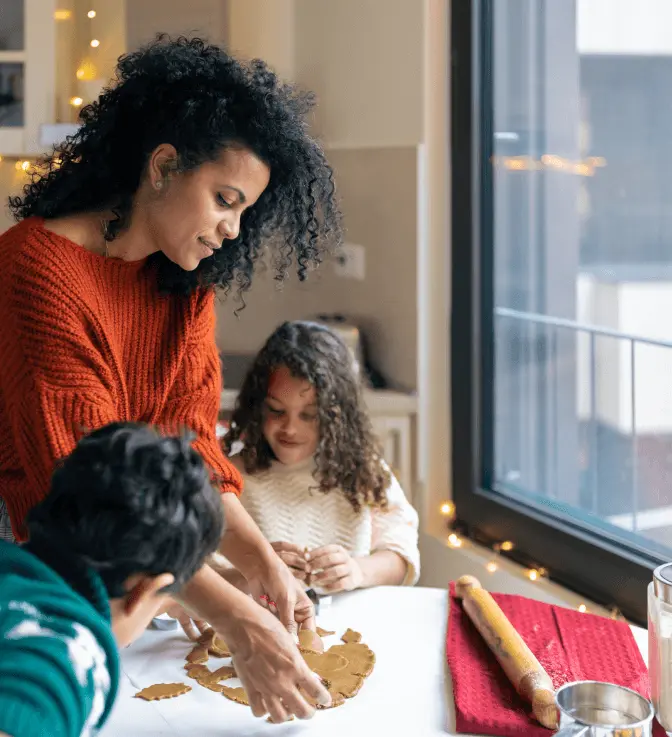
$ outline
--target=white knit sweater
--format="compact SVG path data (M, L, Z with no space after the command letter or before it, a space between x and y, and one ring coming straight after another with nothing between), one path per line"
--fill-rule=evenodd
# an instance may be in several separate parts
M342 545L353 557L363 557L381 549L398 553L407 562L407 572L403 585L412 585L417 582L420 572L418 544L418 515L406 498L401 486L393 475L387 491L388 508L384 511L367 507L356 513L344 494L336 489L325 494L317 489L312 473L315 461L311 458L301 464L287 466L274 461L270 469L250 475L245 473L241 459L235 456L230 458L243 474L244 484L241 501L269 542L289 542L306 549L311 550L330 544Z

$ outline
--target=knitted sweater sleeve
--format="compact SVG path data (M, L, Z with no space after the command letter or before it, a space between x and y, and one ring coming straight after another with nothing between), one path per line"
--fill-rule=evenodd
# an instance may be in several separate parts
M29 509L47 494L52 473L57 462L70 453L82 434L118 419L114 374L92 337L91 323L85 320L85 307L55 275L26 271L14 275L12 282L0 300L3 308L0 340L3 344L2 353L5 363L0 374L4 400L4 411L10 423L16 457L10 462L19 464L27 477L28 487L21 499L14 500L21 522Z
M408 501L397 479L392 474L387 493L388 504L386 510L372 509L372 552L380 550L386 550L394 552L401 556L407 563L407 573L402 585L414 585L418 581L420 573L420 560L418 544L418 514Z
M219 411L222 385L220 360L215 338L215 320L214 291L206 290L197 299L187 347L177 376L163 411L160 424L170 428L189 428L196 436L194 446L211 470L213 478L223 492L232 492L240 496L243 484L240 473L226 457L216 433L216 428Z
M53 573L40 574L47 567L32 563L19 546L0 541L0 648L0 731L15 737L83 737L93 735L110 714L119 684L119 664L116 644L108 621Z

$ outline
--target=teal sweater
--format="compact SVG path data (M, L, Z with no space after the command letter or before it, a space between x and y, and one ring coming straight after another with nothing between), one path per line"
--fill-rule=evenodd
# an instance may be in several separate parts
M39 558L54 559L33 547L39 557L31 551L30 544L22 547L0 540L0 731L14 737L75 737L94 735L107 719L116 695L119 678L119 661L117 647L111 630L109 602L105 587L99 576L90 569L80 569L73 576L60 555L56 568L64 574L64 578Z

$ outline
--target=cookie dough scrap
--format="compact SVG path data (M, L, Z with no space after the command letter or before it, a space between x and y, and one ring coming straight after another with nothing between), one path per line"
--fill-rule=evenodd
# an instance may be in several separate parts
M216 634L215 630L209 627L198 639L198 644L205 648L208 653L213 656L223 658L232 656L229 647L220 636Z
M346 699L354 697L360 690L364 682L364 678L355 674L344 672L338 672L331 678L326 678L326 686L330 693L334 693L339 694Z
M192 664L203 664L207 662L209 657L208 649L204 645L198 644L192 650L187 656L186 659L187 663Z
M185 669L189 678L192 678L198 681L203 680L207 680L211 678L213 674L207 666L200 664L190 663L185 664Z
M234 666L223 666L218 669L212 672L209 677L209 680L214 681L218 681L227 680L233 678L237 676Z
M299 643L299 648L303 650L321 653L324 652L324 644L320 636L311 630L301 630L298 635Z
M141 698L148 701L159 700L171 698L184 694L192 690L190 686L182 683L173 683L171 684L157 684L148 687L135 694L135 698Z
M243 687L237 687L235 688L222 685L221 687L223 695L228 699L237 703L248 706L250 705L248 697Z
M336 634L335 631L332 631L326 630L318 626L316 629L318 636L323 637L330 636Z
M322 677L327 678L337 672L344 671L348 666L348 659L336 653L329 651L325 653L317 653L310 651L303 651L302 655L309 668Z
M201 633L197 640L198 643L208 649L211 647L214 641L216 634L214 628L208 627L205 631Z
M209 649L209 653L215 657L224 658L231 656L231 652L227 645L222 638L216 635L210 648Z
M359 643L350 643L348 644L332 646L325 654L335 654L348 660L349 664L349 672L364 677L368 677L372 672L375 662L375 655L366 644Z
M362 637L361 633L355 631L349 628L348 628L341 638L342 642L347 643L358 643L361 641Z

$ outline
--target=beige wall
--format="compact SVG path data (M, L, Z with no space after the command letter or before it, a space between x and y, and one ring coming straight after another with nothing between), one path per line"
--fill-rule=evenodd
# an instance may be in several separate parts
M422 486L415 492L423 501L422 515L425 529L436 531L445 523L439 513L440 503L451 496L451 440L449 383L450 377L450 283L449 88L449 4L444 0L427 0L425 4L424 81L424 143L423 170L420 177L418 221L420 225L418 256L418 387L419 391L418 454L418 474Z
M363 282L335 277L331 264L325 264L301 286L293 279L280 291L276 290L268 273L257 280L245 299L247 306L237 320L233 314L236 303L230 298L219 306L218 340L227 352L249 352L257 350L273 328L282 320L311 317L321 312L341 312L358 322L370 337L373 360L396 385L412 389L417 387L417 297L416 282L417 238L417 148L344 149L328 151L342 200L348 241L364 245L366 254L366 277Z
M204 36L217 43L225 42L227 37L227 0L126 0L126 16L128 49L132 50L152 39L159 32L165 32L174 35L183 34Z
M321 101L316 114L316 129L330 147L414 146L423 140L423 96L424 0L296 0L296 70L298 82L318 93Z
M228 12L227 17L229 46L232 52L244 58L263 58L282 78L293 79L295 74L296 45L295 40L295 0L228 0Z

